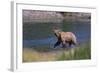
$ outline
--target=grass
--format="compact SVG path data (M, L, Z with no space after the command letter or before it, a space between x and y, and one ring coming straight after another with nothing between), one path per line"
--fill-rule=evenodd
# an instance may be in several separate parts
M52 52L37 52L36 50L32 51L34 50L30 51L32 50L24 50L23 53L23 62L32 62L36 61L34 62L41 61L52 61L57 60L54 58L57 58L57 51L56 53Z
M58 58L58 60L78 60L87 59L91 59L91 49L89 45L82 45L82 46L75 48L72 49L68 51L64 51L62 54L62 56L61 54Z
M85 44L78 47L74 48L72 48L67 50L61 49L63 50L49 50L49 48L45 48L46 49L43 48L38 48L36 51L35 48L30 48L32 49L26 48L28 49L24 48L23 51L23 62L31 62L46 61L56 61L71 60L78 60L87 59L91 59L91 49L89 44ZM42 50L38 50L41 49L42 49ZM43 50L44 49L44 52Z

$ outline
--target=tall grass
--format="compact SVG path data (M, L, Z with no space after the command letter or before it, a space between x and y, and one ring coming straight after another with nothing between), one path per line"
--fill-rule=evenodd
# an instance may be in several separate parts
M72 49L68 51L63 51L62 53L58 58L58 60L78 60L87 59L91 59L91 49L89 44L84 44L86 45L82 45L78 47Z
M41 48L37 48L39 49L33 48L32 47L30 51L28 47L28 49L24 49L23 52L23 62L30 62L45 61L56 61L71 60L78 60L87 59L91 59L91 49L90 44L83 44L85 45L81 45L75 48L67 49L68 48L57 50L50 50L50 48L45 48L47 47Z

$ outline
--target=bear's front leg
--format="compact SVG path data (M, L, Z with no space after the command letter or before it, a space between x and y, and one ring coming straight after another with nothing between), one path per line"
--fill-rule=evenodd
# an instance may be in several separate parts
M54 46L54 48L59 45L60 45L61 41L57 41Z

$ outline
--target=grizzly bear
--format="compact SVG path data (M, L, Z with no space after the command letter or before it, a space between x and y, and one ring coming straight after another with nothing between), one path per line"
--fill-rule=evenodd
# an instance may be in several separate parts
M77 44L76 37L72 32L64 32L59 29L55 29L53 30L56 37L57 37L57 42L54 44L54 48L59 45L62 44L62 47L66 47L66 44L70 45L69 46L69 48L72 44L75 45Z

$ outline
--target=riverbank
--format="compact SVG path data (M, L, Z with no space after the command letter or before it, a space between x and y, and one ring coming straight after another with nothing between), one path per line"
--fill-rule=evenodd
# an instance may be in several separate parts
M91 17L91 14L89 13L75 12L62 12L48 11L41 11L27 10L23 10L23 22L26 23L24 22L38 23L42 23L40 22L45 23L51 23L49 22L54 23L60 23L64 21L62 20L69 21L86 21L84 22L89 21L90 21Z
M84 44L86 45L82 45L78 47L69 49L55 50L54 50L50 51L52 50L48 51L50 50L45 48L44 50L46 51L44 51L43 52L43 48L38 48L41 49L42 49L42 51L36 50L34 48L28 49L30 48L24 48L23 51L23 62L33 62L48 61L56 61L71 60L80 60L87 59L91 59L91 52L90 45L88 44Z

